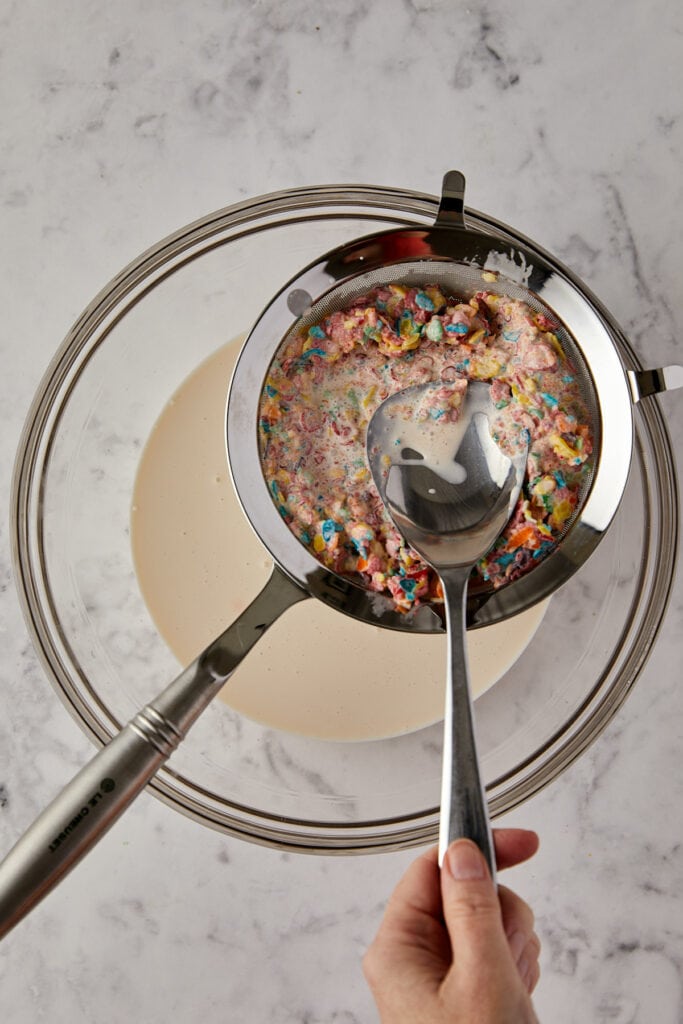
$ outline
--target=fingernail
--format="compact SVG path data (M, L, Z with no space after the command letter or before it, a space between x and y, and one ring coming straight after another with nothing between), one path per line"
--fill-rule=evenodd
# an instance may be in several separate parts
M458 840L449 847L446 856L447 866L453 878L460 881L482 879L486 877L487 873L486 863L479 849L470 840Z
M522 957L517 964L519 974L526 988L528 988L530 979L531 965L526 957Z
M511 953L515 962L517 963L527 944L527 937L520 931L515 931L509 938L508 940Z

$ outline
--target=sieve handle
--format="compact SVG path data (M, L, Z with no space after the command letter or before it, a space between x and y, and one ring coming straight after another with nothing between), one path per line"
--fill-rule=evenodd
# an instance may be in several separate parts
M39 902L95 844L126 809L185 737L187 731L270 625L288 608L309 595L275 566L267 583L245 611L181 674L101 749L39 816L0 864L0 939Z
M670 365L665 367L648 370L636 371L629 370L627 373L633 400L637 402L644 397L683 387L683 366L677 365Z
M495 882L495 858L485 790L482 784L474 733L473 706L470 689L465 636L466 632L465 616L467 589L471 566L459 566L454 568L440 569L439 574L443 588L448 630L448 676L444 722L443 768L439 836L439 864L443 863L445 852L452 841L458 838L469 838L475 842L486 858L492 878Z

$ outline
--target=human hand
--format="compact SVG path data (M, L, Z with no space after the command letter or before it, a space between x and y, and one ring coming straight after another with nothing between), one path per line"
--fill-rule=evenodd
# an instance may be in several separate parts
M529 996L538 982L540 942L534 931L534 918L531 909L519 896L504 886L495 887L482 854L471 840L457 840L449 847L440 872L434 848L412 863L390 898L379 930L363 961L364 971L384 1024L538 1024ZM538 838L534 832L518 829L493 830L498 869L515 865L531 857L538 849Z

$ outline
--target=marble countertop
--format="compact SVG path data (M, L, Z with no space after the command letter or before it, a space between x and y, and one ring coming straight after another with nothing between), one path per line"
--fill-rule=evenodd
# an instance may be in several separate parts
M435 0L320 2L245 0L201 3L74 0L0 4L2 273L0 488L6 497L0 528L0 848L4 852L93 750L57 698L33 651L13 585L7 510L12 463L29 402L56 347L89 299L129 260L178 227L223 206L268 191L314 183L369 182L435 192L447 166L466 171L469 204L513 225L568 263L613 312L647 366L682 360L683 174L683 11L671 0L642 4L578 0L573 5ZM209 831L144 794L89 857L0 945L0 1003L5 1024L53 1019L91 1024L247 1021L274 1024L364 1024L378 1019L359 966L389 893L415 852L347 858L304 857L246 844ZM683 578L679 571L663 629L634 691L596 743L554 783L505 818L505 823L537 828L543 843L537 858L510 873L510 882L534 906L543 943L542 977L535 1000L540 1020L556 1023L675 1024L683 1019L683 780L680 770L683 712L679 651L683 625ZM675 444L683 440L683 394L659 399Z

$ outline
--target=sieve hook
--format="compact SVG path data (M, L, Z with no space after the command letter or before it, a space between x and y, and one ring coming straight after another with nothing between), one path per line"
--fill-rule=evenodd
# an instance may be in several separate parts
M644 397L683 387L683 366L677 365L668 366L654 369L637 371L628 370L628 377L633 401L637 402Z
M465 228L464 209L465 177L459 170L449 170L443 178L441 199L435 223L438 227L448 227Z

